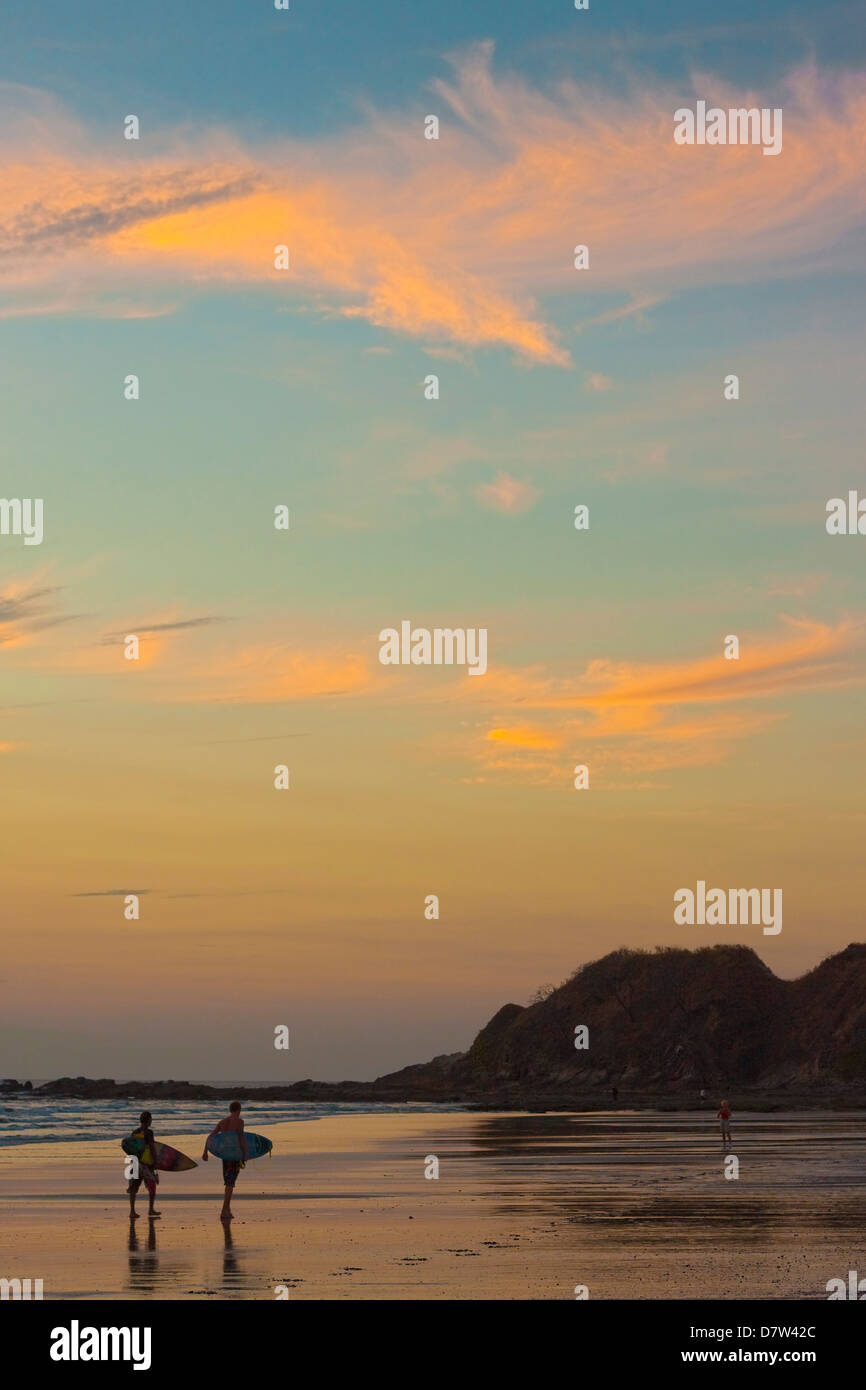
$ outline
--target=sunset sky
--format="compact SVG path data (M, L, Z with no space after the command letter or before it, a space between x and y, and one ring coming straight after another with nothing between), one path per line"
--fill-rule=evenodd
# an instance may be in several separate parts
M866 42L859 5L733 2L698 20L690 3L535 3L297 0L283 13L263 1L68 5L6 5L0 25L0 293L3 498L44 498L44 543L0 535L0 755L3 873L2 1074L283 1080L365 1078L465 1046L495 1009L615 948L742 940L785 977L864 936L864 536L828 537L826 501L866 487L864 460L863 250L866 215ZM784 930L674 926L673 892L700 879L717 886L783 888ZM378 632L406 618L418 626L487 627L488 671L380 665ZM784 109L783 150L675 145L672 113L696 102ZM141 920L124 921L123 893L140 893ZM291 1028L291 1052L274 1052L275 1025ZM123 660L127 633L141 637L141 661ZM274 765L290 766L291 790L274 790ZM590 790L573 790L574 765L589 765ZM273 529L277 504L291 508L291 530ZM722 398L727 374L740 376L740 400ZM726 635L739 635L740 661L723 659ZM574 530L575 505L590 507L590 530ZM124 399L126 375L140 376L140 400ZM424 897L436 893L442 916L425 921ZM122 138L127 115L139 116L140 140ZM290 270L274 270L276 245L289 246ZM424 139L426 115L439 116L440 140ZM578 243L590 246L590 269L572 265ZM439 376L440 400L423 398L428 374Z

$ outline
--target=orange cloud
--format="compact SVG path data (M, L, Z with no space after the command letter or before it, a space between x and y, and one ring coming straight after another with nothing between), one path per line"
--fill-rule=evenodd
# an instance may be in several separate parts
M148 635L144 635L139 638L138 659L127 659L124 653L124 643L119 641L114 649L108 649L105 653L106 663L104 669L110 671L117 669L134 674L138 671L150 669L158 664L165 647L164 639Z
M193 686L183 698L238 703L261 703L305 700L329 696L356 695L371 689L372 681L368 660L362 656L330 651L296 651L272 643L251 646L224 655L198 673Z
M866 125L866 84L862 75L835 73L833 100L813 71L794 72L784 94L784 149L771 160L754 147L684 147L673 144L673 113L688 97L681 89L615 94L568 82L542 93L517 75L494 73L492 45L484 42L456 59L452 81L435 83L443 136L427 142L415 115L375 116L332 137L243 148L224 133L198 138L162 136L155 157L142 146L134 161L94 149L83 132L58 117L35 127L9 121L0 142L0 284L12 300L4 312L49 313L59 305L128 314L163 311L201 285L253 285L312 301L323 312L364 319L391 331L457 347L506 346L528 361L567 365L570 356L539 308L546 295L584 297L599 290L643 288L623 314L657 302L670 286L747 279L765 272L799 274L848 265L866 203L858 153ZM702 75L694 80L695 94L722 106L754 104L751 96ZM579 241L591 246L590 274L573 270L572 247ZM289 246L291 270L274 271L274 246Z
M136 623L107 635L65 625L54 588L17 585L0 594L0 633L6 641L9 668L121 681L111 692L158 703L256 704L346 697L424 705L440 730L464 727L451 751L488 769L560 785L572 762L585 761L591 749L593 769L653 772L666 768L699 766L723 760L739 742L765 730L785 715L767 704L805 691L837 689L864 682L864 622L846 619L831 623L785 617L781 631L772 635L740 633L740 660L724 660L722 631L715 652L691 659L638 664L592 659L578 676L566 677L538 667L510 668L495 660L479 680L455 671L423 673L412 667L385 670L378 662L375 629L357 650L343 642L322 643L258 617L254 632L238 642L234 627L219 615L165 615L138 623L142 662L124 661L122 634ZM481 701L477 722L466 716L467 702Z
M585 677L586 688L578 699L584 707L602 709L623 705L652 706L737 700L772 695L795 688L846 683L852 678L847 654L860 627L849 620L835 625L788 619L789 635L777 641L742 638L739 660L727 660L723 657L720 637L719 654L688 663L638 668L619 668L602 661L591 662ZM594 685L603 687L598 693L591 693ZM565 706L573 702L565 696Z
M541 749L552 749L560 746L561 740L548 732L525 725L491 729L486 736L488 740L511 747L536 750Z
M474 755L489 767L530 773L538 781L558 781L565 775L562 757L523 760L522 753L569 748L577 761L590 744L595 770L611 765L631 771L705 765L722 760L737 742L764 730L783 716L780 712L751 709L751 702L822 688L838 688L866 680L862 658L863 624L844 619L835 625L788 618L783 636L770 639L743 635L739 660L724 659L720 634L718 654L689 661L637 666L593 660L575 682L547 676L538 667L521 672L492 667L485 678L484 700L499 710L530 709L542 720L532 725L498 725L488 730Z
M239 644L218 616L185 617L171 614L120 627L112 633L40 631L63 623L62 615L48 616L49 601L41 597L55 590L28 590L20 586L0 594L0 641L10 648L9 668L91 677L131 677L124 689L135 698L143 697L156 702L186 702L267 703L366 693L382 683L381 668L366 655L347 654L345 649L312 642L300 647L295 633L281 641L271 636ZM127 660L124 654L126 634L139 636L139 659Z
M239 647L223 643L215 650L204 651L191 639L182 640L178 635L141 635L139 660L125 660L123 640L112 643L52 644L36 652L27 652L21 669L48 671L57 674L104 677L132 676L129 690L158 702L245 703L268 703L365 693L374 688L372 670L367 658L338 650L310 648L303 650L269 641ZM147 675L147 683L138 689L134 677Z

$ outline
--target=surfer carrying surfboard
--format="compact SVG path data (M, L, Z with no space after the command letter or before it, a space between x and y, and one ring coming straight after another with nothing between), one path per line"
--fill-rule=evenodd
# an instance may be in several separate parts
M241 1103L236 1100L231 1102L228 1116L224 1117L207 1136L208 1140L220 1133L237 1133L240 1152L245 1158L248 1152L245 1138L243 1134L244 1122L240 1117ZM220 1220L233 1220L230 1207L234 1186L240 1170L244 1165L244 1160L223 1160L224 1199ZM206 1145L201 1156L204 1162L208 1161L209 1155Z
M159 1180L155 1167L156 1159L156 1141L151 1127L152 1119L151 1111L143 1111L140 1116L139 1128L132 1133L132 1139L142 1141L144 1146L138 1157L139 1177L130 1179L127 1190L130 1200L130 1221L138 1219L135 1207L136 1196L143 1180L149 1197L148 1218L157 1218L162 1214L155 1210L155 1202L156 1186Z

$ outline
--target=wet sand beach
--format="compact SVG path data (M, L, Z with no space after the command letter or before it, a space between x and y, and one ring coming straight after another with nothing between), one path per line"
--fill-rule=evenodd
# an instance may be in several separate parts
M274 1299L277 1285L286 1285L292 1299L574 1299L576 1285L586 1285L592 1299L827 1299L826 1282L855 1270L866 1277L866 1113L733 1114L733 1152L739 1160L739 1178L729 1181L713 1113L694 1113L491 1114L461 1113L350 1115L268 1126L275 1154L248 1165L240 1174L230 1226L220 1224L221 1166L213 1160L186 1174L161 1174L158 1221L148 1222L144 1188L136 1202L140 1217L131 1231L119 1143L95 1141L18 1145L0 1150L2 1276L43 1278L45 1299ZM162 1133L156 1135L198 1160L203 1136ZM439 1179L425 1179L425 1159L439 1159Z

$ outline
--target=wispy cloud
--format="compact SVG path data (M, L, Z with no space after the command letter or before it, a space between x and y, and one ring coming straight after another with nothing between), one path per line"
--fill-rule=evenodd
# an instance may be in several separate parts
M180 697L202 702L269 703L363 694L373 689L375 677L369 656L347 653L338 648L321 647L304 650L289 648L275 640L247 645L238 650L227 651L202 667L188 687L187 694Z
M210 178L205 174L195 179L187 169L163 173L150 171L150 185L146 193L138 194L120 177L95 188L86 202L64 206L62 199L45 197L26 204L0 233L0 258L10 258L74 249L82 243L106 239L127 228L141 225L214 203L237 200L251 193L255 185L253 177Z
M77 615L63 614L57 611L57 595L61 592L58 586L34 586L21 583L11 583L0 594L0 646L17 647L32 641L36 633L72 621Z
M519 667L493 658L483 679L472 679L460 671L419 673L414 667L384 668L378 663L377 627L372 625L365 641L355 637L329 640L259 616L239 641L234 629L201 618L161 620L154 628L166 628L143 645L143 662L127 662L103 643L50 639L40 643L36 632L9 657L10 666L60 675L75 674L110 680L112 696L162 704L251 705L358 698L382 707L391 701L430 710L430 739L489 772L507 772L545 782L561 782L571 757L582 762L591 748L594 767L636 774L721 761L741 742L786 717L792 697L808 690L832 691L860 685L866 680L866 623L846 616L833 622L783 615L773 633L741 631L739 660L724 659L722 630L712 651L686 659L633 662L593 658L574 674L540 666ZM5 615L12 623L39 620L39 607L56 591L40 590L4 594ZM248 735L249 742L306 736L298 733Z
M495 70L492 44L483 42L456 56L451 80L436 82L431 100L443 123L440 141L425 141L416 116L376 112L334 137L245 147L224 131L160 136L157 155L136 149L134 168L114 150L96 149L78 127L63 140L64 122L14 120L2 138L0 284L10 299L3 312L47 312L53 296L91 311L127 292L131 273L159 305L209 284L257 286L430 343L435 348L505 346L530 362L569 365L570 351L544 313L545 297L569 295L587 305L598 290L629 295L625 308L585 315L582 326L645 310L672 288L849 266L866 210L866 194L857 154L866 122L866 76L836 73L833 92L814 69L792 72L784 90L784 150L772 160L751 146L681 147L672 142L672 115L690 94L657 86L616 93L567 82L543 92L517 74ZM706 74L693 76L694 93L722 106L763 104ZM570 255L577 241L591 246L591 270L575 272ZM291 271L274 270L274 246L290 247Z
M784 714L755 704L815 689L837 689L866 681L863 657L864 625L844 618L835 625L785 617L782 634L743 636L740 660L725 660L720 636L718 653L685 661L640 665L593 659L576 679L553 677L539 669L517 670L490 668L484 692L485 703L493 705L500 717L475 745L474 756L489 768L526 774L542 781L563 781L571 751L580 762L591 748L595 767L613 766L630 772L702 765L724 759L740 741L766 729ZM511 722L519 709L520 723Z
M207 746L255 742L276 741L280 742L284 740L309 737L308 733L281 733L275 734L260 735L248 737L229 738L199 741L202 746Z
M152 890L139 888L116 888L118 889L96 890L88 891L70 894L71 897L79 898L102 897L109 897L126 896L132 894L138 896L142 896L150 894Z
M174 632L203 627L228 621L226 617L219 615L209 615L192 618L155 622L138 623L130 622L124 630L106 634L101 640L104 645L113 645L124 640L127 635L148 636L158 633Z
M589 373L586 379L586 386L591 390L599 393L609 391L613 385L612 379L604 374L599 372Z
M150 623L148 627L130 627L94 640L38 644L33 635L17 656L18 669L120 680L127 684L130 695L160 703L201 703L262 704L369 693L383 684L383 668L372 663L376 652L375 633L371 633L368 652L350 652L341 644L306 638L300 646L297 632L287 633L279 620L256 620L241 640L223 638L216 617ZM123 638L134 633L141 638L137 660L125 660ZM112 686L112 694L117 698L120 689Z

